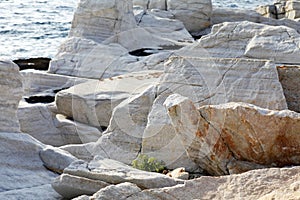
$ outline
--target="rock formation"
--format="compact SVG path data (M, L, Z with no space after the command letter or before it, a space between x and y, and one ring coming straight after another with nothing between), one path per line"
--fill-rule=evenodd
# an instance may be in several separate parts
M80 0L72 24L69 36L51 61L48 71L29 69L18 72L18 67L10 61L0 61L0 130L1 168L0 199L53 199L72 198L84 200L101 199L273 199L295 199L299 198L300 132L299 96L300 30L299 21L290 18L298 17L298 1L288 1L274 5L275 15L269 6L269 16L282 19L266 18L254 11L213 8L210 0L130 0L118 1ZM151 166L155 160L160 163L162 174L135 169L134 160L145 155L149 157L142 164Z

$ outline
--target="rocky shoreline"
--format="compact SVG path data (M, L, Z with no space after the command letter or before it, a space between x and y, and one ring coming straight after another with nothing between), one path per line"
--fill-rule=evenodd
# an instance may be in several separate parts
M79 200L98 199L281 199L300 199L300 84L300 24L299 20L300 2L295 0L281 1L272 5L260 7L255 11L213 8L210 0L189 1L185 0L142 0L104 1L91 0L79 2L68 38L61 46L56 56L51 60L44 58L14 61L0 60L0 106L1 168L0 199L75 199ZM143 155L147 158L139 166L161 164L166 174L139 169L133 164Z

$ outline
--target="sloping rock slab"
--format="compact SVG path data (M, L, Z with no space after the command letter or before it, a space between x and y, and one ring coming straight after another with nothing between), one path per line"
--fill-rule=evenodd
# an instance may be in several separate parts
M162 73L161 71L148 71L132 73L102 80L94 80L83 83L57 93L56 102L58 112L72 118L76 121L96 127L101 128L101 126L108 127L112 112L112 111L119 103L131 96L138 94L144 90L150 85L157 83Z

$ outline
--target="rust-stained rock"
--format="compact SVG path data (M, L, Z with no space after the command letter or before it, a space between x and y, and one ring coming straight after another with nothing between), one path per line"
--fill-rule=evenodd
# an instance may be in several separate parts
M250 104L242 103L230 103L218 105L201 106L198 111L189 99L176 94L170 96L165 102L170 117L175 128L180 136L188 154L196 163L210 174L218 175L219 174L238 173L253 169L269 166L276 166L280 167L300 164L300 114L289 110L277 111L265 109Z
M188 155L191 159L203 169L210 174L217 175L228 174L227 165L233 158L229 150L223 141L219 134L214 127L210 125L208 121L201 117L199 112L196 108L193 102L187 98L179 95L175 94L168 97L164 104L168 110L168 114L172 121L172 123L177 132Z
M282 166L289 165L300 164L300 114L288 110L280 111L274 111L260 108L256 106L244 103L230 103L226 104L213 106L205 106L200 108L200 113L220 134L226 144L236 159L252 162L264 165Z

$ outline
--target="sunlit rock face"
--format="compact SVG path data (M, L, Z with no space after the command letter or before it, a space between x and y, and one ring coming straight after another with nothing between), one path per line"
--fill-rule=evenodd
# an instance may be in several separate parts
M117 33L131 29L137 26L133 14L132 10L133 6L131 0L126 0L122 1L114 0L113 1L109 0L100 1L90 0L83 0L79 2L78 7L74 15L74 18L72 23L72 27L70 32L70 36L81 37L99 42L104 40Z
M300 119L300 115L295 112L286 110L280 111L275 111L261 108L250 104L242 103L231 103L216 105L203 106L198 109L195 106L188 98L175 94L170 96L165 102L170 117L173 125L180 137L184 145L189 157L197 163L210 174L217 175L239 173L253 169L260 168L264 166L276 166L280 167L285 166L296 165L300 163L300 156L299 151L300 145L299 141Z

